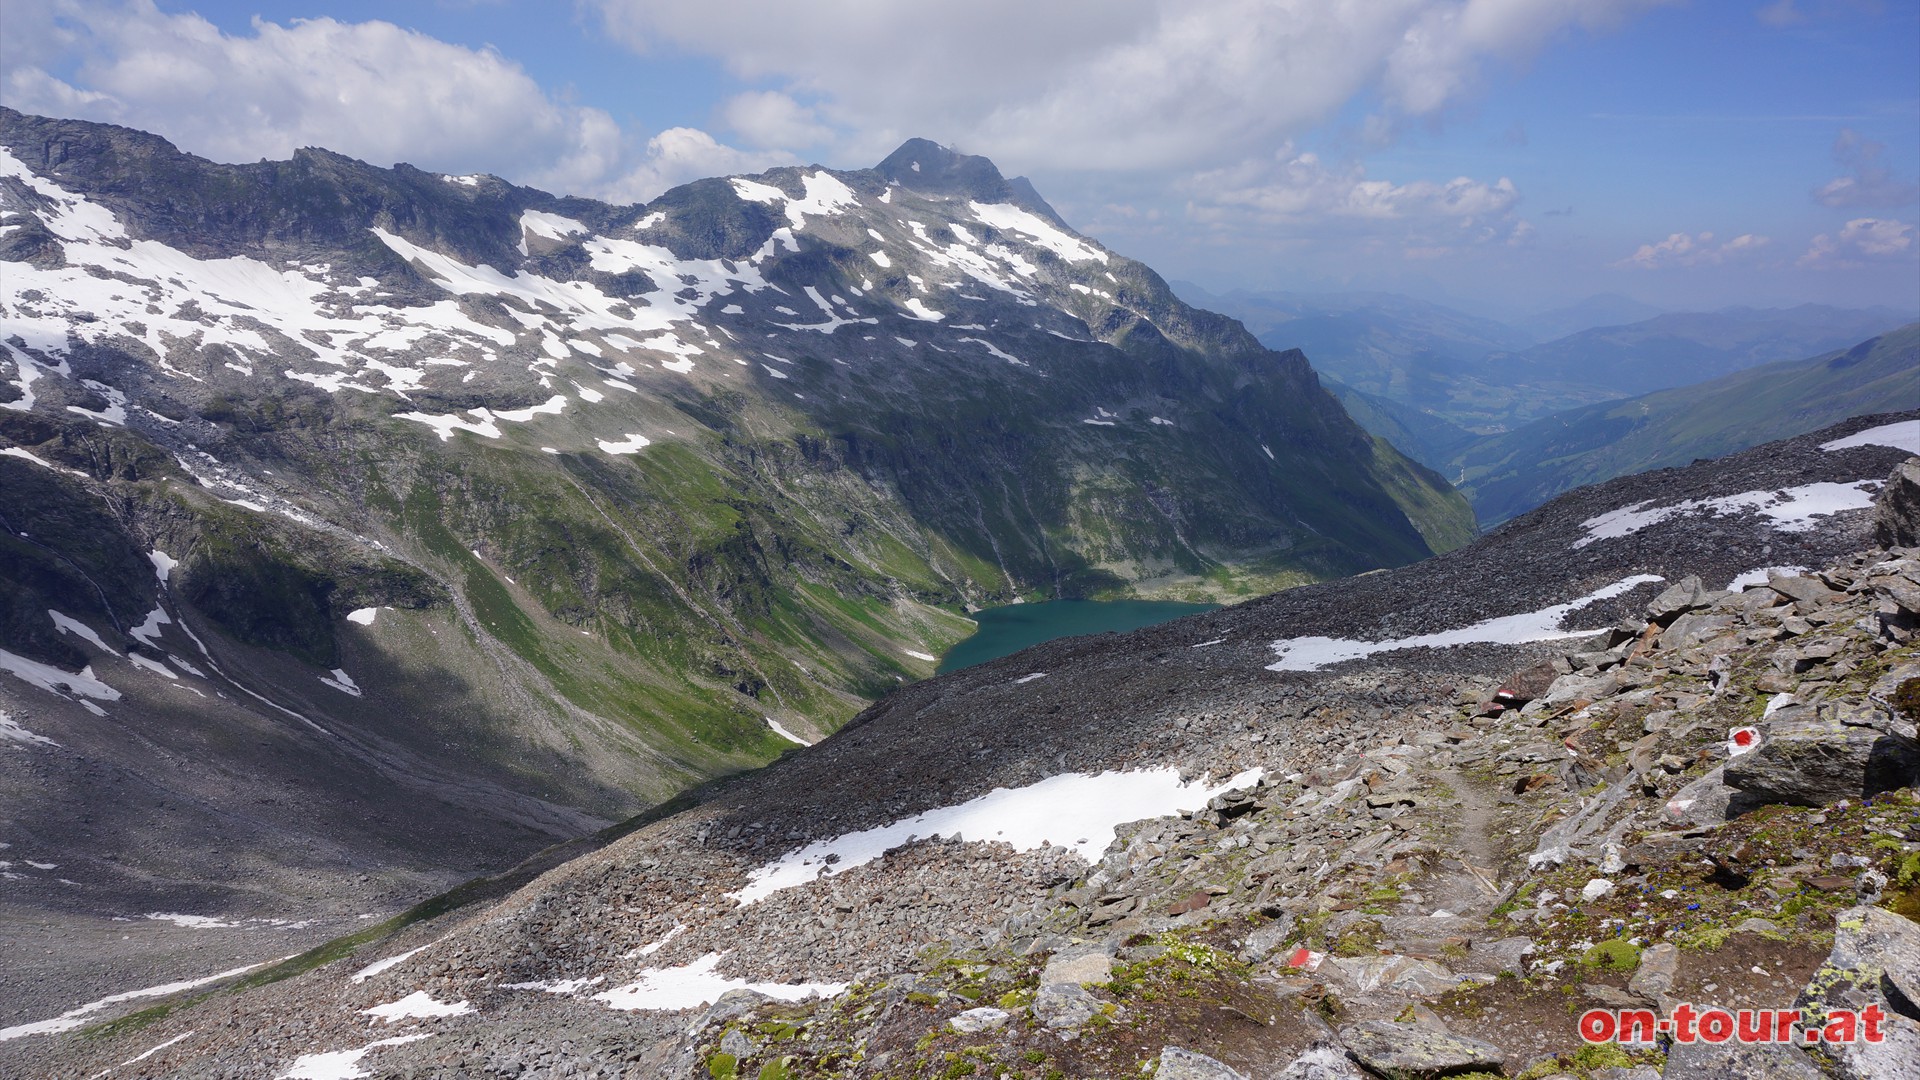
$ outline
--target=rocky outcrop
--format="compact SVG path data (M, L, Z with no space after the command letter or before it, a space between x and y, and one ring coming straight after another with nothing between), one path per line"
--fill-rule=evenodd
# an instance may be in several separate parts
M1920 923L1878 907L1864 906L1843 911L1837 916L1831 953L1793 1004L1805 1014L1803 1026L1825 1027L1838 1022L1841 1029L1824 1043L1823 1052L1832 1062L1832 1074L1846 1080L1913 1080L1920 1075L1920 1012L1912 993L1920 987ZM1856 1032L1849 1034L1844 1021L1835 1021L1840 1010L1851 1018L1860 1018L1871 1008L1877 1015L1880 1038L1875 1039L1862 1019Z
M1913 458L1896 467L1876 500L1875 541L1885 548L1900 547L1907 548L1920 546L1920 458Z

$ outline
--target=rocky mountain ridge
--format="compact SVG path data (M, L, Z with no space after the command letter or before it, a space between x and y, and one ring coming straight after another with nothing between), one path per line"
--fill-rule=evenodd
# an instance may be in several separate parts
M1062 596L1230 597L1412 560L1471 538L1472 514L1446 484L1350 422L1299 354L1268 351L1231 320L1180 304L1151 270L1072 232L1023 180L919 139L869 170L790 169L690 183L640 207L558 197L491 178L378 168L315 148L281 162L218 165L139 131L0 110L0 685L0 713L20 735L0 758L8 843L61 870L22 876L1 907L57 944L87 941L105 951L61 968L62 948L25 955L0 1008L26 1009L46 987L105 992L126 918L148 924L137 962L157 983L211 950L233 964L305 946L464 879L621 820L705 779L753 768L829 733L887 691L928 674L980 605Z
M1896 1076L1920 1030L1882 980L1911 954L1920 821L1908 775L1869 764L1902 760L1912 736L1899 689L1920 674L1914 639L1920 570L1902 534L1876 541L1873 502L1914 504L1898 467L1920 447L1920 414L1872 416L1712 462L1625 478L1566 495L1460 551L1398 570L1324 583L1131 634L1058 642L901 690L835 736L537 876L451 895L396 923L247 977L239 994L202 989L80 1041L22 1034L0 1047L52 1075L231 1077L311 1075L326 1067L383 1076L1043 1076L1277 1077L1450 1074L1748 1076L1754 1060L1711 1048L1583 1046L1573 1024L1581 1007L1674 1001L1773 1007L1879 1003L1892 1015L1890 1044L1785 1053L1784 1075ZM1785 792L1776 777L1812 775L1794 755L1846 746L1819 786ZM1757 728L1758 748L1733 761L1730 728ZM81 1007L71 1027L108 1015Z

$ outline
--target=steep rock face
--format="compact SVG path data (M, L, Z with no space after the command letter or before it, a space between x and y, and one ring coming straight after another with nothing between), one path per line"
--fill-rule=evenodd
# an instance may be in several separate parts
M884 693L933 670L933 658L970 630L969 606L1052 596L1230 597L1416 559L1472 536L1472 517L1457 493L1351 423L1299 355L1269 352L1229 320L1179 304L1155 273L1073 233L1024 181L920 140L872 170L791 169L690 183L640 207L556 197L491 178L380 168L312 148L281 162L215 165L140 131L0 112L0 654L0 711L37 740L0 762L22 843L60 848L89 871L21 886L27 900L99 917L217 909L298 920L319 906L343 919L616 820L703 779L759 765L831 731Z

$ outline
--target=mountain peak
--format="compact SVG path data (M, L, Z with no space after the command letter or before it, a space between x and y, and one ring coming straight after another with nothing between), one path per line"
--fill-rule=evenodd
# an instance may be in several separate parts
M876 166L874 171L886 179L919 192L997 203L1011 203L1041 214L1062 227L1069 227L1025 177L1006 178L988 157L969 155L924 138L911 138Z
M882 176L917 190L945 194L964 194L978 197L997 196L1005 191L1008 182L989 158L964 154L924 138L911 138L875 167Z

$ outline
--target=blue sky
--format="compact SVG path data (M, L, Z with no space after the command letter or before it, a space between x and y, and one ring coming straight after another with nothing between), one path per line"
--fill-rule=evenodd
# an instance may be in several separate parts
M0 95L13 108L141 126L219 161L280 157L301 144L451 172L485 171L557 191L637 202L689 178L803 162L864 168L913 134L993 157L1006 173L1028 175L1070 222L1121 252L1212 289L1395 289L1507 316L1612 291L1675 309L1819 302L1920 307L1920 5L1868 0L1209 0L1058 1L664 0L154 3L149 0L6 0Z

